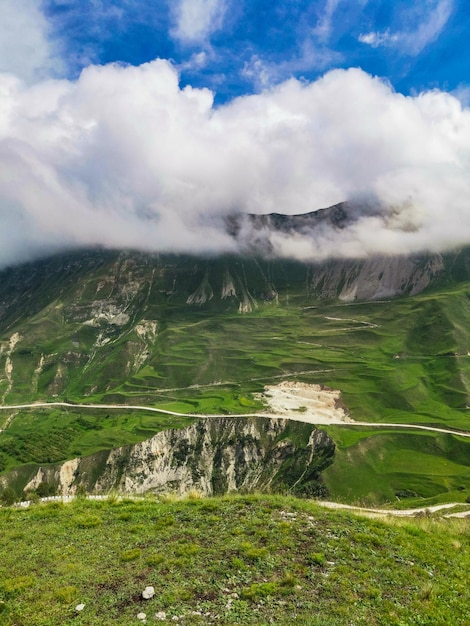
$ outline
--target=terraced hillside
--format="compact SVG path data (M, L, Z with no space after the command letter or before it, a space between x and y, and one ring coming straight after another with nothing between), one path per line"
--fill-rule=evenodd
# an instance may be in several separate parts
M380 502L402 499L465 499L470 493L469 441L455 435L373 428L374 423L414 423L470 431L468 410L470 387L470 255L465 251L455 255L318 265L250 258L196 259L125 253L87 251L2 271L0 283L0 399L4 406L40 401L69 401L78 406L3 410L0 414L0 465L5 481L12 483L12 470L16 468L14 489L22 489L26 480L23 468L62 461L145 440L161 430L188 425L188 418L131 410L80 409L82 403L150 406L185 414L247 414L264 408L259 396L265 385L290 379L323 385L342 391L342 400L353 420L370 422L372 427L326 426L337 445L334 463L322 474L331 496L351 501Z

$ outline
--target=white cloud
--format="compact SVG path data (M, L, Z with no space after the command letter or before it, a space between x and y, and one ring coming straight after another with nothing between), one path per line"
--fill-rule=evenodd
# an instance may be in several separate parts
M318 72L323 71L327 68L340 63L343 59L342 54L327 47L323 46L318 46L313 42L311 38L306 38L299 47L299 51L297 55L278 63L274 63L263 59L258 55L253 55L247 63L246 61L240 74L251 82L257 90L262 90L273 86L280 82L297 75L298 76L305 72L309 72L314 71Z
M41 11L41 0L1 0L0 5L0 72L9 72L29 82L43 78L60 69L60 63L55 57L49 37L47 20Z
M272 69L274 68L261 59L259 55L252 55L249 61L245 62L241 74L245 78L252 82L256 89L262 90L271 85L275 81L275 77ZM276 65L276 72L278 69Z
M174 11L176 24L172 32L173 37L185 43L193 44L206 42L210 35L215 31L221 28L226 8L226 0L178 0Z
M200 51L192 54L189 60L182 63L176 66L179 72L188 71L192 71L199 70L203 68L207 65L209 58L209 54L205 51Z
M214 108L212 95L207 89L179 88L177 71L166 61L159 60L138 67L104 66L87 68L76 82L50 80L28 87L10 75L0 75L0 263L4 264L44 250L86 245L120 246L162 251L198 252L234 250L234 244L221 227L222 217L233 211L303 213L347 199L372 198L382 209L373 213L366 210L352 226L340 231L325 228L320 237L311 234L295 241L279 237L272 239L279 253L309 258L434 250L470 243L470 111L451 95L436 91L409 98L393 92L389 85L357 69L333 71L311 84L293 79L257 95L241 97L220 108Z
M456 97L462 104L463 106L470 107L470 85L462 83L452 92L452 95Z
M376 48L380 46L388 46L396 44L399 40L399 35L390 33L388 29L382 33L378 32L371 32L364 34L360 34L358 38L359 42L367 44L372 47Z
M344 60L342 53L329 47L328 42L333 26L333 16L341 0L325 0L323 11L318 19L316 26L305 36L298 41L296 53L289 58L275 62L271 62L257 54L252 55L249 61L245 62L241 75L252 83L257 90L263 90L293 76L300 76L305 72L320 72L339 64Z
M325 42L329 39L331 33L332 27L333 17L337 7L341 0L326 0L324 7L324 10L316 26L313 30L313 34L318 37L320 41Z
M440 35L453 11L454 5L454 0L438 0L434 7L420 23L417 28L403 34L404 43L411 54L418 54L428 45L436 40Z
M394 47L404 54L414 56L418 55L424 48L436 40L440 35L448 21L454 9L454 0L428 0L414 4L413 8L405 13L402 18L403 24L402 29L393 33L389 28L382 32L374 31L360 34L358 40L375 48L380 46L389 47Z
M319 12L318 20L314 28L310 28L307 34L299 38L296 51L292 56L281 61L272 62L255 53L245 62L240 74L252 83L257 90L265 89L291 77L295 76L299 77L305 72L321 72L343 62L344 58L342 53L329 47L328 43L333 27L333 20L335 12L341 0L324 0Z

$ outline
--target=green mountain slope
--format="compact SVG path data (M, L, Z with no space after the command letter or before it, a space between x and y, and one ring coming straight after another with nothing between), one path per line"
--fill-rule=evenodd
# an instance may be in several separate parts
M470 389L470 288L469 255L466 251L445 257L311 265L275 260L228 258L206 260L108 252L89 252L59 257L3 271L0 283L0 400L3 405L56 400L91 403L149 405L183 413L244 414L263 408L256 396L267 384L288 379L316 383L339 389L353 419L375 423L417 423L470 431L467 406ZM324 475L332 496L367 501L394 500L398 493L420 498L466 497L470 491L469 442L457 437L398 431L378 431L371 426L371 430L329 427L338 445L335 463ZM0 416L0 468L5 474L22 465L58 462L147 439L160 430L188 424L184 418L119 411L50 408L1 411ZM401 468L419 452L421 461L405 471ZM374 300L353 299L369 291ZM404 294L399 298L385 297L387 293Z

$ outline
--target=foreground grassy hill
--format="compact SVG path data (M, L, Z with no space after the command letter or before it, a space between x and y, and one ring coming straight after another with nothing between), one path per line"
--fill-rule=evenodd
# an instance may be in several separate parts
M77 499L68 505L57 502L33 505L28 509L0 508L0 623L6 626L126 625L142 623L137 614L146 613L147 624L170 623L195 624L249 624L360 625L467 625L470 596L467 577L470 570L470 535L468 521L425 516L421 518L373 520L343 512L325 511L310 501L278 496L243 496L203 499L194 496L184 500L121 500L111 497L105 502ZM156 596L144 601L141 592L148 586L154 586Z
M43 400L147 405L192 414L243 414L264 408L257 397L265 385L286 379L320 384L339 389L353 419L372 423L370 428L328 427L337 445L336 460L324 475L331 496L350 501L377 503L403 498L463 500L470 496L470 442L459 436L374 428L373 423L412 423L470 431L469 401L470 387L470 276L468 251L443 259L438 277L422 293L411 295L410 286L402 298L343 302L336 297L361 274L357 267L324 269L285 262L250 259L178 259L129 254L90 252L57 258L2 272L0 287L0 402L7 405ZM6 479L14 468L54 463L147 439L160 430L188 425L188 419L126 410L103 411L76 407L0 411L0 471ZM412 266L424 272L426 260Z

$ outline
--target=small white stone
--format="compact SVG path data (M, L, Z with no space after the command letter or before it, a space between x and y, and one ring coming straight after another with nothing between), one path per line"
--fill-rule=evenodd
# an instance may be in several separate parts
M155 594L155 590L153 586L147 586L142 593L143 600L144 599L151 599Z
M142 621L146 620L146 614L142 612L137 614L137 619L141 620Z
M77 612L81 612L85 607L85 604L78 604L75 608L75 609Z

